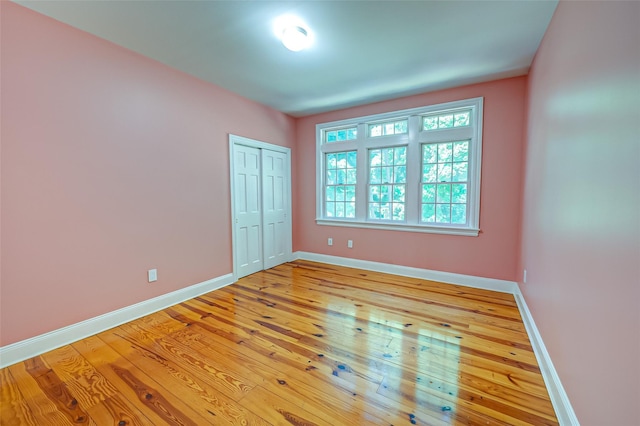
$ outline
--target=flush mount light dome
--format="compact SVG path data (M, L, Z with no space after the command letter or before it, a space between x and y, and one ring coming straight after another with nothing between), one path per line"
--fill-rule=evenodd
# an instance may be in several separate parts
M309 30L309 26L298 16L289 14L285 15L282 15L274 19L273 24L273 30L274 34L283 44L287 49L296 52L307 48L314 44L314 36L313 32Z
M283 29L281 36L281 40L284 46L288 49L295 52L299 51L307 47L309 43L309 39L307 31L303 28L299 26L290 26Z

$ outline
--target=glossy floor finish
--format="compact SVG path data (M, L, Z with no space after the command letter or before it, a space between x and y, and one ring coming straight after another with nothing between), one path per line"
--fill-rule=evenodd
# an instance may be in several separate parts
M452 424L535 425L558 424L514 299L512 295L297 260L244 278L232 285L1 370L1 425L165 425L437 425Z

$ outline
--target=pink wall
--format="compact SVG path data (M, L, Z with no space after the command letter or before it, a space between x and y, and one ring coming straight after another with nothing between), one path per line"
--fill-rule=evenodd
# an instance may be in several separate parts
M228 151L228 132L286 146L293 146L294 119L14 4L2 1L2 67L1 192L2 212L1 330L0 345L5 345L232 272ZM159 282L147 284L146 270L158 267Z
M297 121L297 139L296 161L301 171L297 176L298 188L294 227L294 250L305 251L492 278L516 281L518 250L522 156L522 137L524 130L524 104L526 88L526 76L451 89L302 118ZM315 124L469 98L484 97L483 155L480 222L481 234L477 237L472 237L324 226L315 225L315 159L316 153ZM354 240L354 249L347 249L346 243L348 239ZM332 247L327 246L327 237L335 239Z
M583 425L640 425L640 144L640 2L565 2L561 0L535 59L529 78L529 105L524 192L522 254L521 267L528 270L527 283L520 286L578 417Z

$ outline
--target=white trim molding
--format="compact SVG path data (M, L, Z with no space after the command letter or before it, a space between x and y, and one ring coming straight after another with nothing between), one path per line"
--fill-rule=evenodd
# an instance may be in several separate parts
M298 251L294 253L294 260L306 260L379 272L446 283L513 294L517 288L517 283L510 281L480 277L404 266L349 258Z
M579 422L557 373L537 327L529 310L523 295L517 285L513 294L517 304L530 340L551 400L553 406L560 425L565 426L579 426Z
M299 251L292 254L294 259L306 260L336 265L423 279L495 291L512 294L516 302L532 346L556 415L561 426L580 426L577 418L543 341L518 285L516 282L451 273L355 259Z
M65 327L31 338L5 346L0 347L0 369L93 335L168 307L229 285L235 282L231 273L221 276L132 305Z

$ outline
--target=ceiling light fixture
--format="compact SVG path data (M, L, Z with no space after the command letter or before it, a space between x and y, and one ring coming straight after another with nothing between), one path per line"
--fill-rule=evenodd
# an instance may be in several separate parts
M283 29L281 36L281 40L284 46L288 49L295 52L302 50L309 46L309 39L307 31L303 27L297 26L290 26Z
M314 35L305 22L300 17L290 14L286 14L275 18L272 24L274 34L283 44L288 49L295 52L308 48L314 44Z

